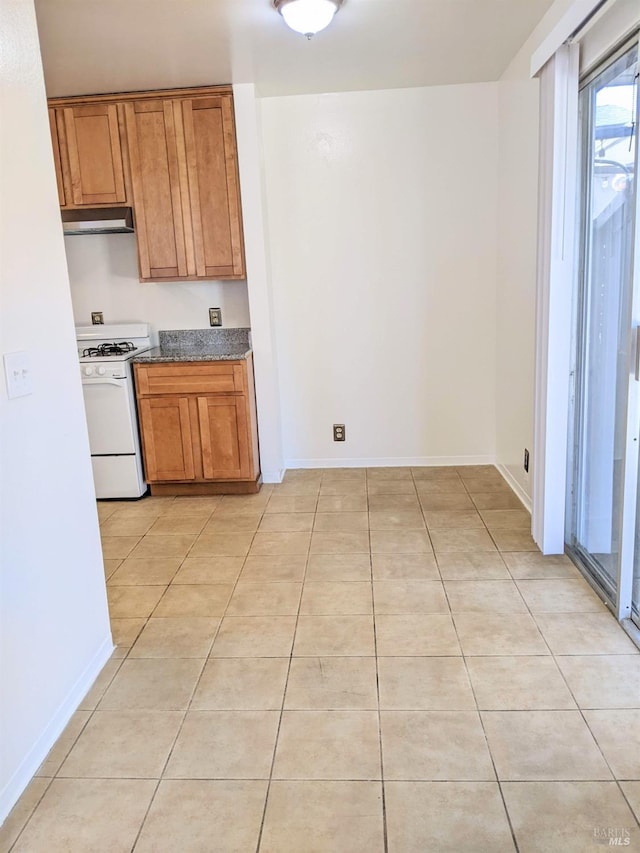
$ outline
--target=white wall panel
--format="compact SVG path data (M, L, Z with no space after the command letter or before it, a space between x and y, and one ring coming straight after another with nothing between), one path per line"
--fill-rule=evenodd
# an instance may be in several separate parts
M290 468L297 465L438 463L493 461L495 454L495 374L498 129L498 84L264 99L262 103L264 153L285 457ZM346 423L346 443L332 442L332 423Z
M103 311L105 322L140 321L150 322L154 329L176 329L205 328L209 326L208 307L218 307L222 309L224 327L242 327L250 325L246 281L139 283L135 238L133 234L71 236L64 239L68 265L75 322L79 324L91 324L91 311Z
M535 463L533 443L533 412L536 294L536 257L538 172L539 82L525 77L500 82L498 243L497 316L497 378L496 382L497 434L497 461L501 471L530 507L532 467ZM530 470L525 472L523 458L525 448L530 451Z
M65 259L42 73L33 3L26 0L7 0L0 5L1 114L11 119L0 122L1 273L0 284L0 337L2 352L28 351L33 393L8 400L4 378L0 381L0 490L1 512L0 629L0 823L46 755L112 650L98 525Z

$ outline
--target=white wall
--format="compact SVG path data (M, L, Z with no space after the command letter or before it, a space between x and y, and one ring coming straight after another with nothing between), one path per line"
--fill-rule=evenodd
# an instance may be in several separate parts
M66 723L112 650L89 453L48 125L44 87L33 6L29 0L5 0L0 6L1 113L6 119L0 123L0 257L0 337L2 353L25 350L30 354L33 394L9 401L3 375L0 379L1 472L0 667L0 822L6 815Z
M250 327L246 281L145 283L139 283L135 238L133 234L69 236L64 239L68 265L75 324L91 324L91 311L103 311L105 322L148 321L155 330L166 329L204 328L209 326L208 307L221 307L223 316L223 325L227 327Z
M259 104L254 84L234 84L235 121L238 145L238 160L242 202L247 279L247 294L250 307L260 454L261 473L264 483L280 483L284 473L280 395L276 348L274 315L264 174L262 166L262 141Z
M498 160L498 84L473 85L264 99L262 103L263 139L286 467L346 464L424 464L493 461L495 454L495 379L497 176ZM332 423L346 423L347 440L343 445L332 442Z
M496 387L497 463L528 506L531 498L531 477L534 463L533 433L536 297L536 255L537 247L539 88L538 81L508 73L499 84L499 140L497 310L497 372ZM525 473L523 461L525 447L530 451L530 473Z
M534 393L536 314L536 282L538 211L539 82L530 78L531 55L549 36L573 7L584 4L585 0L555 0L544 17L505 70L499 82L499 161L497 302L496 459L498 466L528 507L531 507L533 472L536 461L534 441ZM525 447L531 452L529 473L524 472L523 459Z
M539 84L537 79L530 79L531 57L564 21L593 5L592 0L556 0L504 72L499 83L500 121L500 166L498 211L497 362L497 463L527 505L531 505L534 466L536 462L534 439L534 402L537 223L538 200ZM523 465L524 447L531 451L530 471L526 475ZM633 0L620 1L614 7L632 8Z

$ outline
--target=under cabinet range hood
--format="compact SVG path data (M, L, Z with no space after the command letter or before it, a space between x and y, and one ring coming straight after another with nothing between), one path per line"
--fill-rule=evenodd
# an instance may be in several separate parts
M132 209L128 207L113 208L62 210L61 214L63 225L63 232L65 236L71 235L129 233L134 232Z

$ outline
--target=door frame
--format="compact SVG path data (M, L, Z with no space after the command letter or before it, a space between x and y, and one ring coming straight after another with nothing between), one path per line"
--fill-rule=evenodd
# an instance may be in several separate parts
M580 427L576 420L579 409L578 365L581 343L583 306L580 301L587 269L586 258L580 252L576 266L573 357L574 362L571 374L575 379L575 391L570 400L570 419L574 440L568 442L567 537L567 552L588 574L588 579L620 621L630 619L632 615L632 597L638 502L638 467L640 459L640 384L635 375L640 343L640 225L640 192L638 188L640 148L636 137L633 240L630 265L631 278L627 351L627 393L625 407L622 416L626 423L621 482L618 488L618 496L622 507L618 530L620 543L616 575L616 587L612 593L605 583L601 582L588 554L572 545L571 536L575 530L578 475L578 459L580 455L577 438ZM586 174L588 141L585 131L591 116L581 115L580 170L579 248L585 250L586 209L584 200L590 195L591 177ZM635 45L640 63L640 34L636 32L619 45L594 69L580 81L580 92ZM640 110L640 98L636 90L636 134Z

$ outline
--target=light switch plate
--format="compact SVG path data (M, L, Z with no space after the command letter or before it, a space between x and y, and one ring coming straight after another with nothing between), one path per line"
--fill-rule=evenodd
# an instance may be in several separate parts
M31 375L30 357L27 350L4 354L4 364L8 398L11 399L32 394L33 390L32 386Z

